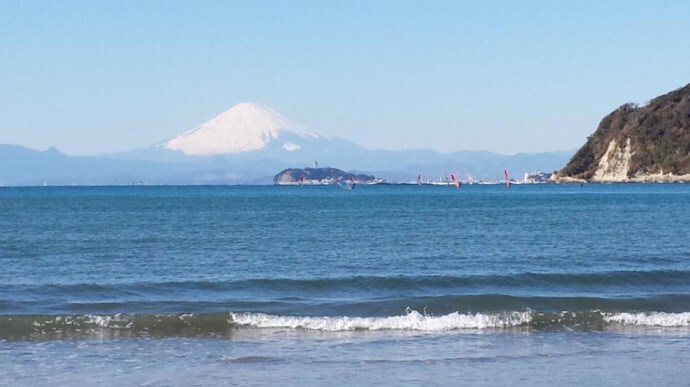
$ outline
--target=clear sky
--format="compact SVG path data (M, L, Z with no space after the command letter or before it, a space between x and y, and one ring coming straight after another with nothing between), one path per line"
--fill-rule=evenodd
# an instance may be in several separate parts
M260 102L322 134L344 137L372 149L430 148L441 151L484 150L508 153L578 149L605 114L626 102L640 102L690 83L690 1L569 1L296 1L172 1L168 0L60 1L2 0L0 4L0 143L18 144L39 149L55 146L68 154L92 154L123 150L156 143L186 131L240 102Z

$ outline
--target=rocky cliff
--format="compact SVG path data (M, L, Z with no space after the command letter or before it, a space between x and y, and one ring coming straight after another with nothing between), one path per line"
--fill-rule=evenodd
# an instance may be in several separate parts
M690 181L690 83L684 87L653 99L645 106L626 104L618 108L603 119L596 130L562 170L553 175L552 179L564 181L575 179L599 182L648 181Z

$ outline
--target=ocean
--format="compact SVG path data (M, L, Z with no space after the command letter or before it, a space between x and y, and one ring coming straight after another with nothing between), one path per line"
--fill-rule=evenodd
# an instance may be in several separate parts
M688 385L690 368L690 184L587 184L571 185L466 185L459 189L435 186L358 186L350 191L333 186L0 187L0 385L413 385Z

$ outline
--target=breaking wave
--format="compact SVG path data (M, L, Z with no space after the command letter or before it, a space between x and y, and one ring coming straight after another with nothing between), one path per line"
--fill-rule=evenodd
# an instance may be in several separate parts
M599 331L628 327L690 328L690 312L675 313L659 312L606 312L595 310L571 312L545 313L529 310L494 313L465 313L455 312L438 316L425 314L415 310L407 310L405 314L383 317L320 316L287 316L252 313L159 314L72 315L57 316L43 315L26 315L0 316L0 339L59 339L69 337L175 337L205 336L230 337L238 330L249 329L282 329L329 332L358 331L406 331L435 332L473 330L492 330L521 329L543 331L576 330L588 331L593 330Z
M557 329L581 327L587 329L603 329L614 325L669 327L690 327L690 312L678 313L653 312L645 313L609 313L598 311L543 313L528 310L498 313L487 313L465 314L456 312L440 316L425 315L416 311L409 311L406 315L374 318L362 317L314 317L280 316L257 313L231 313L231 319L236 325L258 328L282 328L327 331L382 330L446 331L468 329L502 329L516 327L547 328Z
M456 312L441 316L433 316L422 314L416 311L410 311L406 314L401 316L379 317L315 317L277 316L265 314L247 313L231 313L231 320L239 326L248 326L258 328L279 328L302 329L324 331L382 330L444 331L462 329L491 329L506 328L524 325L529 323L531 319L531 312L527 311L492 314L463 314Z

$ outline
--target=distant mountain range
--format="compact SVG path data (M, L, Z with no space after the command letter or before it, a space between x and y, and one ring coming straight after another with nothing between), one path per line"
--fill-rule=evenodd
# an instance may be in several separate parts
M369 150L342 138L324 136L295 123L268 107L252 103L241 103L197 127L170 140L151 146L118 153L95 156L68 156L53 148L41 152L15 145L0 145L0 185L137 184L271 184L276 173L284 169L316 166L330 166L354 172L364 172L393 181L413 181L419 173L427 179L442 178L452 172L461 176L470 175L475 179L499 179L507 167L516 177L527 171L542 170L550 172L564 166L572 152L557 152L530 154L502 155L489 152L465 151L450 153L441 153L429 150L413 150L397 151Z

